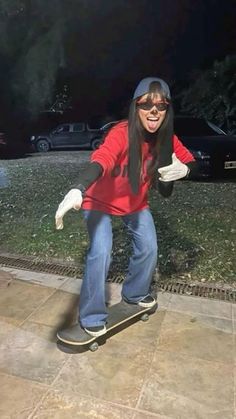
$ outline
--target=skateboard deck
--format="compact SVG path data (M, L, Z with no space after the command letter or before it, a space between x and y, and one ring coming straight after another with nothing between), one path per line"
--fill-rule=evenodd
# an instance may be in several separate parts
M119 328L119 326L125 325L129 326L129 324L136 320L142 319L144 321L148 321L149 315L155 312L157 308L157 303L152 307L147 308L141 307L135 304L129 304L123 301L108 308L108 320L106 324L106 328L107 330L106 334L96 337L89 335L78 323L71 327L58 332L57 337L60 341L69 345L80 346L88 345L89 349L93 351L97 350L99 345L98 341L106 340L108 333L109 332Z

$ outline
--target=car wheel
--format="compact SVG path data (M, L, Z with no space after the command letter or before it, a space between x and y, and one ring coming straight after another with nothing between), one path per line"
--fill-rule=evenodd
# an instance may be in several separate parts
M48 152L50 150L50 146L49 142L45 139L40 139L39 141L38 139L36 146L36 150L39 152Z
M97 138L95 139L91 142L91 146L93 150L96 150L101 145L102 141L102 140L101 138Z

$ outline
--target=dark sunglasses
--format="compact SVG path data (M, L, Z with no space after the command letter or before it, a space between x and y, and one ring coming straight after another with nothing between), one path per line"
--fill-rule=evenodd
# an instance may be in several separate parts
M136 106L140 109L145 110L150 110L155 106L158 111L163 111L167 110L168 106L168 103L164 102L160 102L154 103L151 101L148 101L144 102L137 102Z

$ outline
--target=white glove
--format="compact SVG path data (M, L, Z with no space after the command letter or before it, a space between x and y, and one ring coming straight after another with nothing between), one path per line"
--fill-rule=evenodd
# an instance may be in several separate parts
M59 205L57 210L55 216L56 229L59 230L63 229L63 218L66 213L67 212L71 209L73 208L77 210L79 210L81 206L83 200L81 191L78 189L71 189L65 196L63 200Z
M172 164L169 165L158 169L159 174L162 176L158 179L164 182L174 181L183 178L189 173L189 169L186 164L182 163L176 156L174 152L172 155Z

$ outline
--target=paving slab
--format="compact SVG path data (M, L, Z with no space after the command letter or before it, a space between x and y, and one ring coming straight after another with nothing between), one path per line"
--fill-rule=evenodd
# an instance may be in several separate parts
M234 418L234 374L232 370L232 365L198 359L186 355L181 353L161 351L157 349L155 353L150 372L150 377L146 380L143 392L139 403L139 407L145 410L175 418L187 419L191 418Z
M233 366L235 352L233 331L232 324L232 320L215 318L197 315L192 316L184 313L168 312L163 321L158 343L158 349L163 351L181 353L195 358L213 361L218 361L224 363L229 363Z
M100 418L107 419L133 419L134 412L130 409L114 404L105 402L91 397L87 397L80 394L73 395L69 393L51 390L43 401L35 411L32 417L35 419L47 419L51 418L64 419L73 419L71 418L86 419Z
M217 300L213 300L205 298L194 297L182 295L177 295L173 294L171 298L169 309L175 311L190 313L196 313L203 314L209 316L214 316L220 318L232 319L232 305L228 302L221 301Z
M66 277L50 276L47 284L47 276L33 273L17 270L6 271L11 277L8 285L1 288L0 299L0 375L1 384L0 405L0 417L4 419L12 417L27 419L40 418L64 419L77 418L177 419L236 419L236 306L229 303L166 293L159 293L159 310L146 322L138 322L107 339L106 344L100 346L97 352L72 351L57 344L56 335L58 329L76 320L81 280ZM107 284L107 301L112 305L120 300L121 284Z
M14 324L19 324L23 322L32 312L43 304L55 291L53 288L44 287L36 285L29 284L25 282L16 280L12 280L9 286L1 290L0 297L0 319L4 318L6 322L10 322Z
M37 407L39 403L46 394L49 388L43 386L36 382L27 380L17 376L0 373L1 390L0 401L0 415L1 419L17 418L18 419L28 419L33 410Z
M1 267L0 274L0 279L2 275L6 274L10 275L15 278L26 282L33 283L38 285L42 285L56 289L62 287L70 278L63 276L45 273L35 272L24 270L8 267ZM73 279L76 284L78 282ZM82 280L78 280L79 284Z

